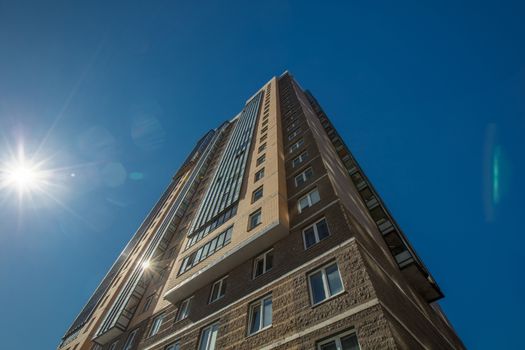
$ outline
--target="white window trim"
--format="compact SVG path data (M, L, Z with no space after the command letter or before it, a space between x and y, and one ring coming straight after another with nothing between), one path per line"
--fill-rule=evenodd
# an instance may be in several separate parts
M317 343L317 347L316 348L317 350L321 350L322 346L334 341L335 341L337 349L337 350L341 350L342 348L341 342L341 338L351 335L353 335L356 337L358 344L358 348L361 349L361 347L359 344L359 340L357 336L356 332L353 328L352 330L341 333Z
M217 335L218 333L219 322L215 322L203 328L202 329L200 334L199 339L198 349L201 349L202 345L202 337L206 330L209 329L210 329L210 335L204 349L206 349L206 350L210 348L210 342L212 338L212 334L211 331L213 328L213 327L217 326Z
M273 303L272 296L273 295L269 294L251 303L249 307L249 314L248 333L248 337L259 333L273 326ZM262 326L264 322L264 302L269 299L272 300L272 322L266 326ZM253 315L253 310L257 307L259 308L260 316L259 327L260 327L257 331L251 332L250 331Z
M190 306L191 308L191 303L193 296L190 296L190 297L183 300L180 305L178 311L177 309L177 314L175 320L175 322L181 321L185 319L189 316ZM184 309L184 313L183 315L182 312ZM186 306L183 308L184 304ZM181 315L185 316L183 317L181 317Z
M165 315L166 314L162 313L156 316L155 316L152 322L150 330L149 329L148 337L151 337L157 334L158 334L159 330L163 323Z
M289 149L289 153L293 153L294 152L301 147L304 143L304 139L299 139L298 141L291 145Z
M272 269L267 269L266 265L267 263L267 255L272 252L273 252L273 248L266 251L255 258L253 264L253 268L252 279L254 279L265 274L266 273ZM263 272L259 275L255 276L256 272L257 262L261 260L263 260Z
M312 224L306 227L302 230L303 239L303 243L305 250L309 249L317 244L321 241L318 234L317 224L322 221L325 220L328 232L328 236L332 235L328 226L328 223L325 217L323 217ZM313 227L314 231L314 234L316 242L309 247L306 246L306 240L305 231Z
M123 350L129 350L133 347L138 330L138 327L131 332L129 334L124 345Z
M317 191L320 199L320 195L317 187L316 187L310 191L306 194L298 199L297 204L299 213L302 213L302 211L313 206L315 204L319 202L320 200L314 203L313 203L311 198L311 194ZM305 198L309 199L308 200L308 205L307 207L301 208L300 202Z
M262 211L260 208L250 214L248 218L248 231L254 229L262 224ZM252 219L257 213L260 217L260 222L255 225L252 226Z
M306 178L306 173L307 171L311 171L313 176L313 171L312 167L308 167L301 172L299 174L295 175L294 179L295 187L299 187L301 185L305 184L308 180L307 176ZM302 178L304 182L301 184L299 184L297 180L300 176Z
M111 344L109 348L109 350L114 350L116 349L119 342L119 340L117 340L112 343Z
M328 263L317 269L311 272L307 276L310 295L311 306L316 306L327 301L332 299L345 292L345 287L343 281L341 277L341 273L339 267L337 263L332 261L332 262ZM322 272L322 276L323 286L326 298L314 304L313 296L313 292L311 282L311 276L319 272L320 271ZM338 274L342 287L341 291L332 295L330 293L328 281L326 272L326 268L331 267L329 266L336 265Z
M288 140L292 140L299 135L301 131L302 131L300 127L296 128L293 132L292 131L288 137Z
M299 165L303 163L308 155L308 151L306 150L294 158L292 160L292 167L294 168ZM296 165L295 163L295 159L296 160L299 159L299 161Z
M220 294L221 289L224 282L227 279L228 275L225 276L218 280L213 283L210 293L209 301L208 303L210 304L217 301L221 299L225 296L225 294L221 295ZM217 284L218 286L218 293L219 293L217 298L212 300L213 296L214 289Z
M250 203L254 203L259 200L263 198L264 194L264 192L263 185L261 185L252 192L252 202ZM256 193L260 191L261 192L261 196L259 198L255 198Z

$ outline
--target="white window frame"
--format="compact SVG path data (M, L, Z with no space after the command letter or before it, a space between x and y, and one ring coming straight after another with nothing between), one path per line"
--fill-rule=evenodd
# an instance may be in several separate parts
M227 286L225 281L228 277L228 274L220 279L214 282L213 284L210 292L209 303L210 304L219 300L223 298L226 292L224 290L224 294L220 294L223 288L223 284L225 287ZM214 293L216 287L217 285L218 291L217 297L213 299Z
M311 306L315 306L322 303L327 301L341 294L345 291L345 287L343 281L341 277L341 273L339 267L337 263L332 261L311 272L307 276L310 296ZM314 297L311 280L311 276L321 271L322 275L323 286L326 298L315 303L313 298ZM342 287L340 291L334 294L330 294L330 290L328 282L328 279L326 271L327 268L332 266L336 265L339 278Z
M273 253L273 248L266 251L255 258L253 264L253 268L252 279L254 279L262 275L263 275L269 271L273 268L274 261L272 261L272 267L268 268L267 267L267 257L269 253ZM260 275L256 275L257 269L257 263L262 260L263 262L263 271Z
M166 314L162 313L154 317L149 331L148 337L151 337L157 334L159 330L162 325L165 315Z
M180 343L181 342L177 341L173 343L172 343L167 346L166 347L164 350L180 350Z
M355 330L351 330L336 335L327 339L321 341L317 343L316 350L321 350L322 346L328 344L332 342L336 342L335 343L337 350L342 350L341 338L343 338L352 335L356 338L358 345L358 349L361 349L357 335Z
M299 213L302 213L302 211L308 208L312 207L312 206L320 201L320 195L317 187L316 187L310 191L306 194L298 199L297 204ZM315 193L316 191L319 198L319 200L315 202L313 202L311 197L313 193ZM306 198L308 199L308 206L301 208L301 201Z
M320 242L322 240L319 238L318 227L317 229L317 224L324 220L325 221L328 232L328 236L330 236L331 235L326 218L324 217L323 217L312 224L306 227L302 230L304 248L306 250L314 246ZM306 245L306 236L305 231L313 227L314 232L315 242L315 243L308 247ZM326 239L327 237L323 238Z
M273 304L272 295L270 294L255 301L250 304L249 310L248 325L247 330L249 336L256 334L265 330L271 327L273 323ZM264 302L268 300L272 300L271 309L271 313L272 321L268 325L264 326ZM251 327L253 317L255 309L259 309L260 314L259 327L258 329L252 332Z
M292 167L294 168L299 165L303 163L306 159L308 156L308 151L306 150L304 151L292 160ZM294 161L298 160L298 162L297 163Z
M209 325L205 327L201 330L201 333L199 339L199 343L198 350L214 350L216 349L216 345L217 335L213 339L213 331L215 327L215 331L218 335L219 322L215 322L215 323ZM210 334L207 340L206 339L206 344L203 344L203 337L205 333L206 330L210 330Z
M126 340L126 342L123 348L123 350L131 350L134 344L135 338L137 334L139 329L137 328L130 332Z
M252 192L252 203L254 203L259 200L263 198L264 192L263 186L260 186ZM261 194L259 198L255 198L257 192L259 192L259 190Z
M185 319L189 316L190 309L193 296L190 297L185 299L181 302L181 303L177 312L176 318L175 322L181 321Z
M301 129L299 126L298 128L296 128L293 132L292 131L288 137L288 140L291 140L298 136L302 130Z
M116 349L119 342L119 340L116 340L118 341L114 341L113 344L112 342L108 350L114 350Z
M300 173L295 176L294 179L295 187L298 187L305 184L309 179L309 178L313 176L313 171L312 167L308 167ZM309 170L311 173L310 177L307 177L306 174ZM304 181L300 184L298 182L298 178L300 178Z
M293 153L294 152L301 147L304 143L304 139L300 138L302 139L300 139L292 145L291 145L289 149L289 153Z

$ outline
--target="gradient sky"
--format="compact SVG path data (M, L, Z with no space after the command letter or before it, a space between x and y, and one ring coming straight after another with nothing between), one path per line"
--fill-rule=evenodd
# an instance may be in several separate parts
M523 2L410 1L309 3L305 1L217 2L146 1L142 3L102 1L0 1L0 160L5 161L22 143L28 156L47 160L45 167L56 169L49 193L20 201L6 190L0 192L0 335L3 349L53 349L197 140L208 130L240 111L246 99L273 76L289 69L302 86L313 91L446 295L441 304L465 344L471 349L522 348L525 284L522 275L525 262L523 227L525 98L525 14Z

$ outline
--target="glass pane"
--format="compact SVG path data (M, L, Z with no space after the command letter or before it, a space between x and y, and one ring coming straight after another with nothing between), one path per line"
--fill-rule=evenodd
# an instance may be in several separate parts
M269 271L273 266L273 251L266 254L266 271Z
M342 291L342 283L339 274L338 269L336 264L335 264L326 268L326 272L330 291L330 294L333 295L341 291Z
M262 274L263 272L264 264L263 259L258 259L256 262L256 267L255 276L258 276Z
M226 279L222 281L220 292L219 296L224 296L226 291L227 282Z
M325 291L324 290L322 276L322 272L320 271L310 276L310 282L312 293L312 297L314 304L315 304L325 299L326 299Z
M218 298L219 288L219 284L217 283L215 283L212 288L211 301L213 301L217 299Z
M217 249L220 249L222 246L224 242L225 237L225 233L222 233L218 238Z
M323 350L337 350L337 347L335 341L332 341L326 344L322 345L321 345L320 349Z
M231 239L233 229L232 228L231 226L226 232L225 241L224 245L225 244L229 243Z
M304 231L304 235L305 243L306 248L308 248L314 244L316 243L316 241L313 227L310 227Z
M317 189L316 190L310 193L310 197L311 203L312 205L318 202L319 202L320 198Z
M302 210L309 206L308 197L304 197L299 200L299 204L300 210Z
M357 338L355 334L353 334L341 338L341 340L342 350L359 350L359 346L357 340Z
M327 225L326 220L323 219L323 220L317 223L317 225L316 223L319 240L321 240L327 237L329 234Z
M264 299L263 312L263 328L272 324L272 299L266 299L265 301Z
M211 330L209 326L208 328L204 329L202 333L199 348L199 350L207 350L208 346L207 347L210 335L210 332Z
M250 333L253 333L259 330L260 328L260 304L257 304L252 307L252 317L250 327Z
M218 333L218 324L214 324L212 327L211 331L211 335L208 348L209 350L213 350L217 347L215 346L216 342Z

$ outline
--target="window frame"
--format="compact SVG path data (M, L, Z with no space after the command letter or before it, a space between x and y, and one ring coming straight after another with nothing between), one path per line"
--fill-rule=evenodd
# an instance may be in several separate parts
M228 277L228 275L227 275L215 281L212 285L208 302L208 304L211 304L221 299L225 296L226 290L226 286L227 286L226 282L225 282ZM217 297L213 298L216 284L217 285L218 285ZM223 291L223 287L224 285L224 289ZM223 294L220 293L222 292Z
M323 240L329 237L331 234L326 217L322 217L322 218L316 221L303 229L302 228L303 243L305 250L306 250L316 245ZM324 219L327 228L328 234L325 238L321 239L319 238L318 227L317 229L317 224L323 221ZM306 245L306 238L305 231L313 227L314 231L315 243L309 246Z
M261 225L262 223L262 209L260 208L250 214L248 218L248 231L249 231ZM254 225L252 225L252 218L256 216L257 214L259 217L259 218L258 222Z
M265 168L263 167L254 174L254 182L256 182L262 179L263 177L264 179L265 173ZM259 175L260 173L260 177L258 177Z
M265 154L265 153L263 154L259 157L257 158L256 162L256 166L258 166L264 163L266 159Z
M304 150L302 153L292 159L292 168L294 168L298 166L304 162L307 158L309 156L308 151L309 150ZM299 162L297 163L294 162L297 160L299 159Z
M136 328L130 332L127 337L123 347L122 350L131 350L134 344L136 336L138 332L139 328Z
M274 257L272 254L272 266L269 268L267 268L267 257L269 253L273 254L274 249L272 248L254 258L252 268L253 269L252 274L252 279L255 279L263 275L272 270L274 263ZM261 259L263 262L263 272L260 274L256 275L257 269L257 264Z
M248 320L247 335L250 336L257 334L273 326L273 305L272 294L268 294L250 303L249 308L249 315ZM271 300L271 320L268 325L264 326L264 304L266 300ZM251 330L251 326L254 314L253 311L257 308L260 313L259 328L254 331Z
M297 201L297 204L299 213L301 213L306 209L307 209L320 202L321 199L318 188L316 187L314 187L314 188L304 195L300 197ZM319 196L319 200L315 202L313 202L311 198L311 194L315 192L317 192L318 198ZM301 200L305 198L308 198L308 206L301 208Z
M335 343L337 350L342 350L341 339L348 336L354 336L356 340L358 347L358 349L361 349L357 335L357 333L355 329L350 329L352 330L344 331L342 332L329 337L330 338L320 340L316 342L316 350L322 350L322 346L328 344L333 341L335 341Z
M262 198L264 194L263 185L261 185L252 192L251 204L252 203L254 203ZM259 195L257 198L256 199L256 195ZM260 195L259 194L260 192Z
M301 186L303 185L314 175L313 168L310 166L305 169L298 174L294 176L294 183L296 188ZM299 184L297 180L300 176L303 181L303 182ZM307 172L310 171L311 173L309 177L306 176L306 172Z
M149 329L148 336L148 338L152 337L157 334L158 334L161 326L164 321L164 316L166 316L163 312L152 318L154 319L151 321L151 325Z
M177 311L177 314L175 318L175 322L178 322L183 320L189 317L190 310L191 306L191 303L194 296L193 295L181 301L181 302Z
M305 142L303 138L302 138L298 140L290 146L289 151L290 154L295 152L297 150L304 145L304 141Z
M178 340L172 343L171 343L164 348L164 350L180 350L180 341Z
M331 261L312 271L307 274L307 277L309 290L311 306L314 307L325 302L330 300L344 293L345 289L344 283L342 279L340 270L338 265L336 261ZM319 272L323 273L322 274L323 289L326 297L324 299L314 303L314 296L312 286L311 277ZM330 288L326 271L326 269L334 265L337 267L338 277L339 275L339 280L341 284L341 290L334 294L330 294Z
M213 337L212 336L214 327L216 327L216 332L218 335L219 326L219 322L217 321L202 328L200 333L198 346L198 350L210 350L211 341ZM209 336L206 341L206 345L205 343L203 348L203 337L205 333L206 330L210 330L210 332ZM213 344L214 348L215 348L216 343ZM216 340L218 336L214 339Z

